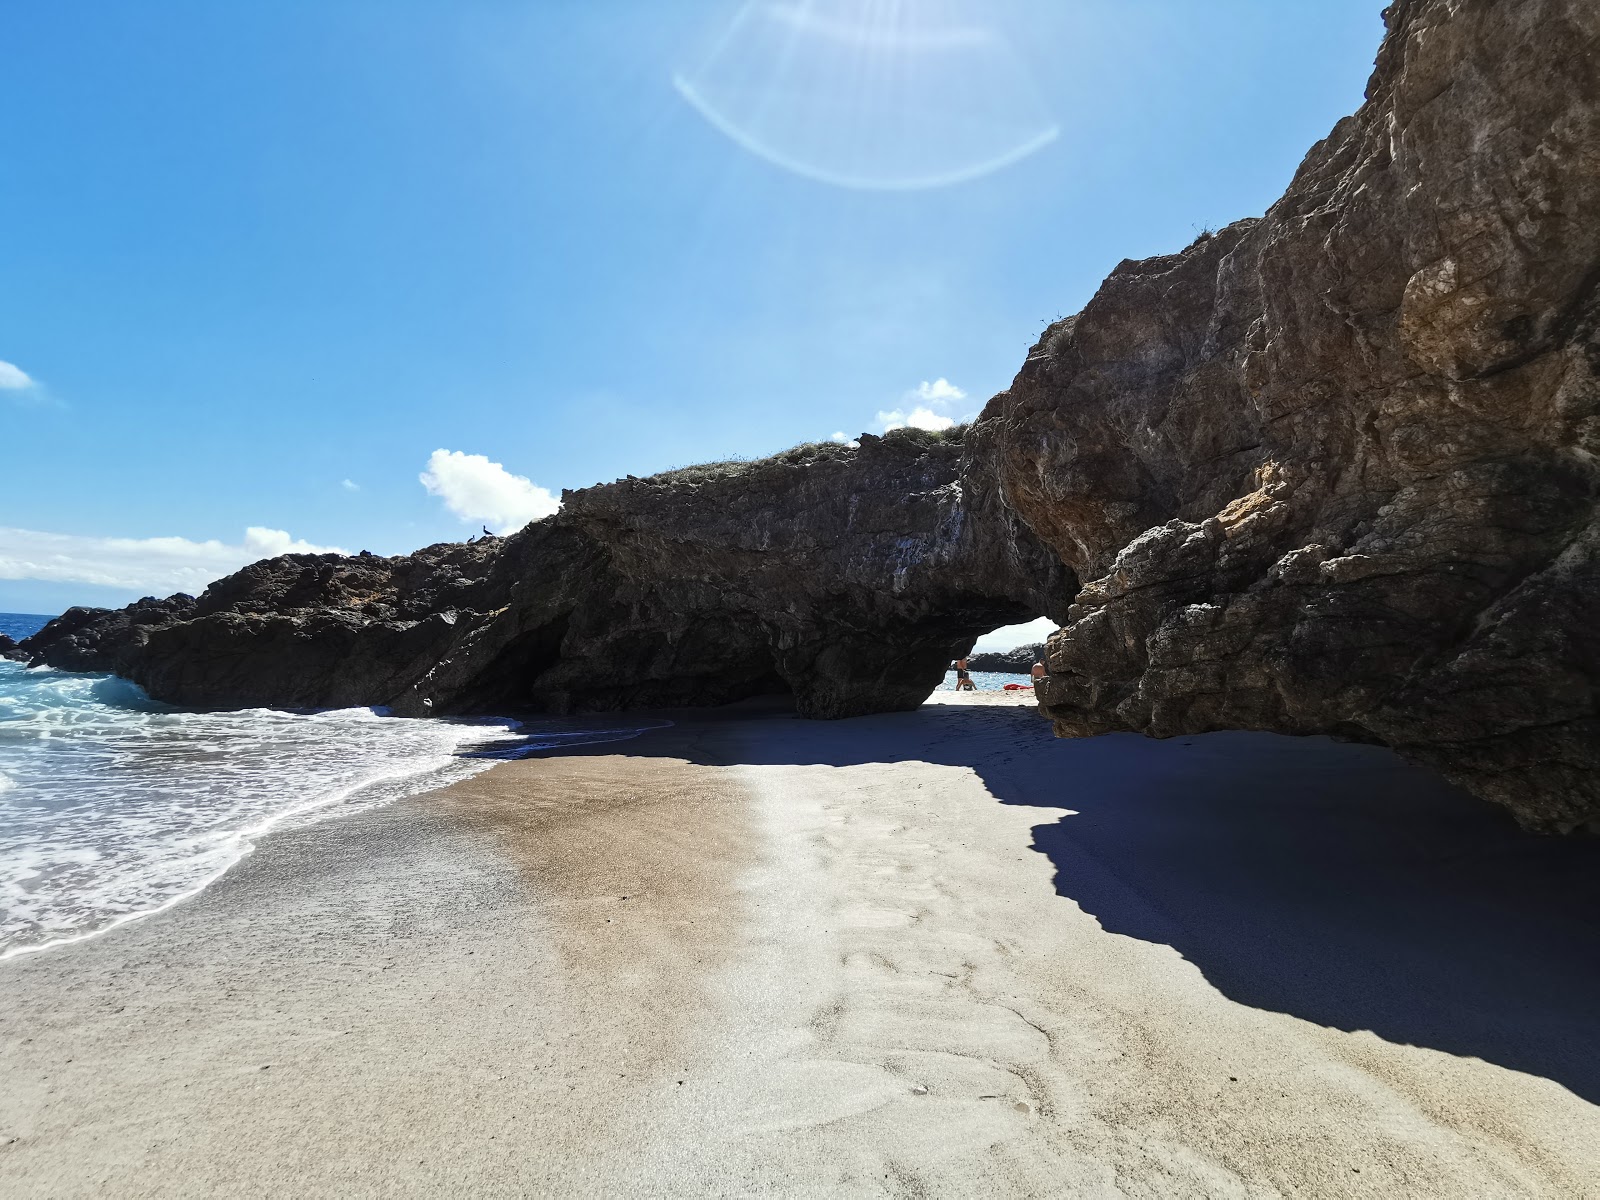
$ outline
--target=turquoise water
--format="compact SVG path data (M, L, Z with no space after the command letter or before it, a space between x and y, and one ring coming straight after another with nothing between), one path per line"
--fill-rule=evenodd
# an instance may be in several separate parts
M21 664L0 659L0 957L77 940L181 901L224 873L270 829L356 811L463 779L500 759L567 745L630 738L663 721L555 721L524 725L510 720L421 720L389 718L377 710L194 712L153 702L135 685L112 677L26 669Z
M1011 683L1027 685L1031 686L1032 681L1029 675L997 672L970 672L971 676L979 691L992 691L1003 690L1006 684ZM938 690L954 690L956 678L954 671L948 671Z

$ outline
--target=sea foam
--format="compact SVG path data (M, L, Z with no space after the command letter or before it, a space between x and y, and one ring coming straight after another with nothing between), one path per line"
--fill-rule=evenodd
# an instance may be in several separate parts
M176 903L202 889L244 856L268 829L364 809L466 777L504 758L568 744L634 737L651 722L519 724L509 720L393 719L372 708L296 713L262 709L197 713L155 703L131 683L111 677L33 670L0 659L0 958L73 941Z

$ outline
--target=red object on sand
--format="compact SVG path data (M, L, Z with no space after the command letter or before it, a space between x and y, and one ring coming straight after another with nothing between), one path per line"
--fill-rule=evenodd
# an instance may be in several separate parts
M1003 684L1003 690L1011 691L1018 690L1032 690L1033 685L1025 685L1013 683Z

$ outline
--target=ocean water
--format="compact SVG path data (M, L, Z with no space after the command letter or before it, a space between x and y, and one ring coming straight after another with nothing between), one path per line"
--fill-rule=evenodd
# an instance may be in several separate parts
M989 672L969 672L979 691L994 691L1003 690L1006 684L1012 683L1032 686L1031 676L1024 674ZM955 671L947 671L944 681L937 690L954 691L956 680Z
M629 738L664 723L622 718L608 721L419 720L391 718L369 709L293 713L261 709L219 713L189 712L151 701L138 687L113 677L63 673L0 660L0 957L61 945L168 906L194 894L242 858L267 830L357 811L465 778L502 760L540 749Z
M30 614L0 613L0 633L19 641L41 629L52 617Z

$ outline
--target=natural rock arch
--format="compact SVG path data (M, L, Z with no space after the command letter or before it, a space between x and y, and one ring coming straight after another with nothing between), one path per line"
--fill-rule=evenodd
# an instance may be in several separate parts
M1236 727L1378 740L1431 765L1535 828L1568 832L1600 821L1600 132L1600 8L1590 0L1396 0L1364 107L1310 151L1286 194L1266 215L1202 237L1182 253L1119 265L1082 312L1048 328L1015 380L966 432L947 437L904 430L851 447L815 444L754 463L723 463L566 493L562 512L511 537L391 559L290 556L256 564L194 598L146 601L117 613L74 609L20 648L32 662L125 674L161 698L192 704L386 704L407 715L509 705L566 710L719 702L786 687L803 714L828 718L916 706L937 683L946 662L989 628L1044 614L1064 626L1049 642L1041 702L1063 735L1133 730L1160 736Z

